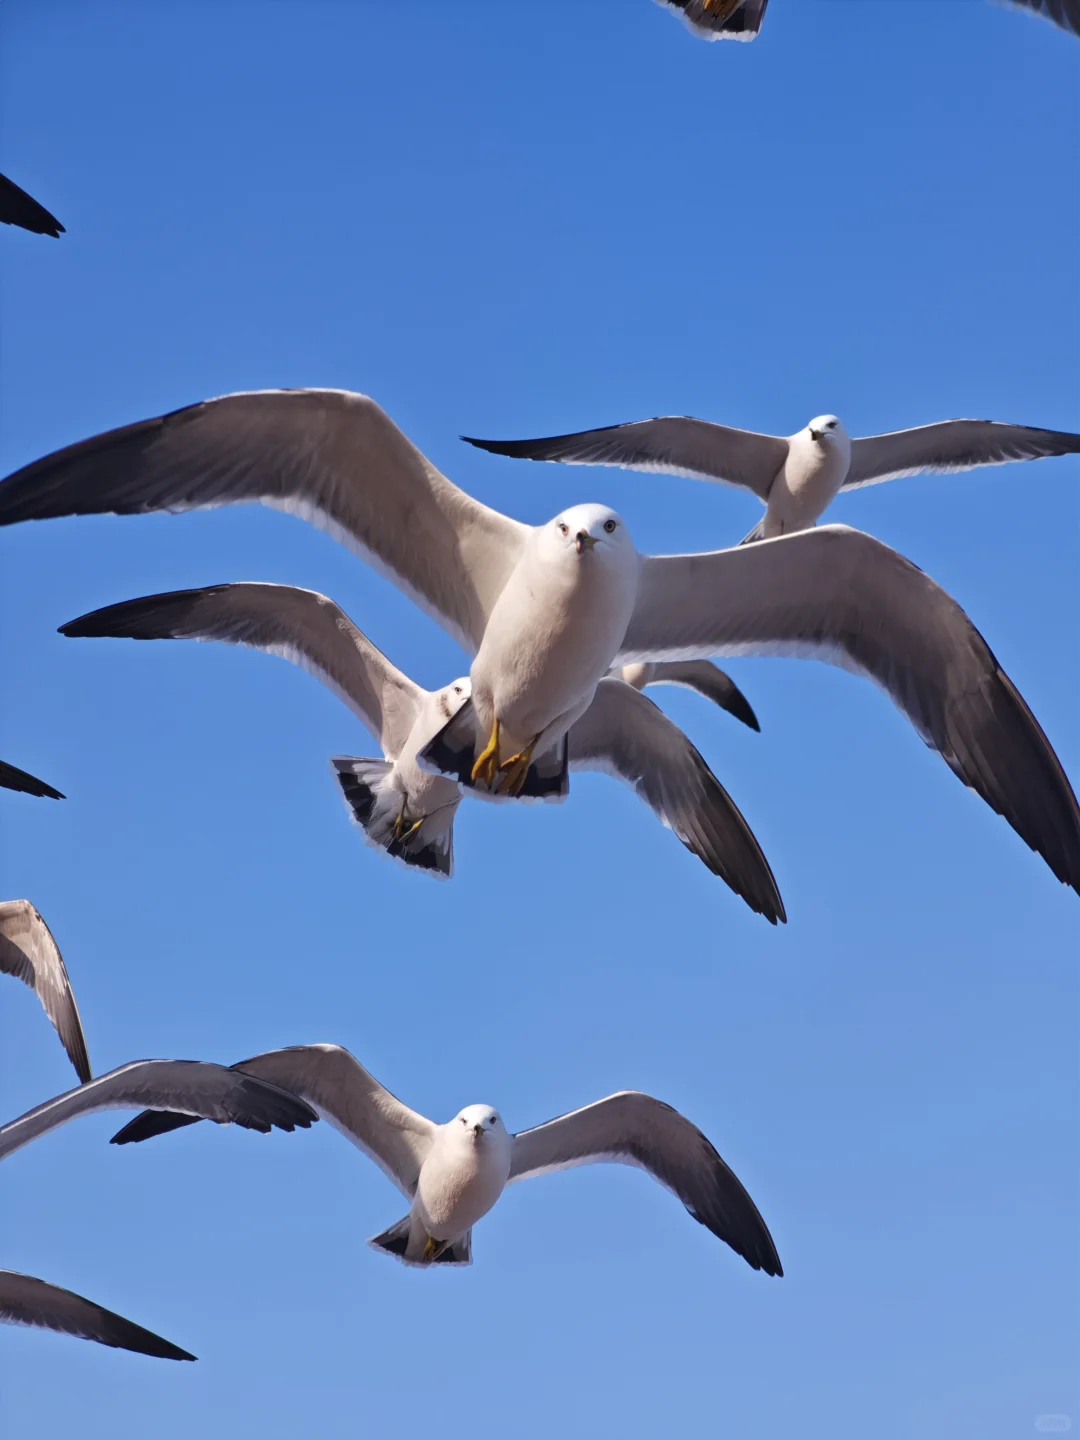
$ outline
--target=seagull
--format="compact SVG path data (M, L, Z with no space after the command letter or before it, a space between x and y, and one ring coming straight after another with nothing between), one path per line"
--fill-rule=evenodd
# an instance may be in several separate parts
M0 901L0 972L13 976L34 990L52 1023L81 1082L91 1081L91 1071L83 1028L64 962L54 937L40 914L29 900Z
M679 13L687 27L700 37L709 41L732 39L743 41L753 40L758 35L769 0L657 0L660 4Z
M387 574L473 652L471 706L463 706L419 756L422 766L435 753L475 756L464 783L516 794L542 758L530 794L567 788L550 759L610 668L631 663L779 653L828 661L866 676L885 689L930 747L1040 854L1060 881L1080 891L1080 810L1062 767L1036 720L965 613L940 586L888 546L847 526L829 525L752 545L699 554L654 556L638 553L618 515L599 504L573 507L540 526L527 526L477 502L436 470L370 398L339 390L240 392L90 438L35 461L0 483L0 525L75 514L140 513L259 501L309 518L346 541Z
M197 1357L148 1330L101 1306L71 1291L37 1278L9 1270L0 1270L0 1322L45 1328L102 1344L164 1359L194 1361Z
M452 872L453 824L462 791L456 781L420 768L417 754L470 700L470 680L465 676L434 692L423 689L391 663L328 596L286 585L245 582L154 595L105 607L59 627L64 636L218 640L280 655L314 674L352 710L382 747L383 760L338 755L331 762L351 812L370 842L405 863L444 877ZM656 706L618 678L605 678L598 684L591 706L568 732L570 769L604 770L629 784L686 846L772 924L786 915L770 868L745 820L690 741ZM722 672L694 678L731 703ZM663 676L692 666L657 667Z
M0 760L0 788L28 794L40 798L49 798L61 800L66 798L62 793L27 772Z
M743 543L776 537L813 527L839 492L922 472L950 473L1012 462L1080 452L1080 434L976 420L953 420L880 435L851 439L839 417L823 414L812 419L804 429L788 437L767 435L682 416L666 416L559 436L517 441L497 441L461 436L472 446L503 456L586 465L602 465L720 482L751 491L767 506L765 515Z
M57 238L66 228L40 204L7 177L0 174L0 222L18 227L34 233Z
M213 1063L157 1059L130 1062L32 1109L0 1129L0 1160L27 1144L79 1116L107 1109L148 1107L152 1110L166 1110L267 1133L275 1127L289 1131L310 1126L318 1117L308 1104L277 1085Z
M438 1124L403 1105L341 1046L320 1044L289 1047L259 1055L234 1068L300 1095L380 1167L410 1203L409 1213L368 1243L412 1265L472 1263L472 1227L493 1207L507 1184L554 1170L588 1163L615 1162L641 1167L678 1197L691 1215L757 1270L779 1277L783 1272L773 1240L750 1196L704 1135L674 1108L641 1092L623 1091L526 1131L509 1133L496 1109L488 1105L468 1105L445 1124ZM112 1137L116 1144L138 1142L194 1122L190 1116L145 1112Z
M1051 21L1060 27L1080 36L1080 0L1009 0L1014 6L1025 9Z
M759 32L768 0L657 0L660 4L677 12L691 30L700 37L710 41L721 39L753 40ZM1080 35L1080 0L1009 0L1016 6L1045 17L1065 29Z

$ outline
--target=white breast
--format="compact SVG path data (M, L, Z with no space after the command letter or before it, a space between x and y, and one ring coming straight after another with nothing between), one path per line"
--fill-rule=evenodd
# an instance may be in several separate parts
M413 1209L429 1235L438 1240L451 1241L461 1238L497 1201L508 1179L510 1164L509 1137L490 1134L478 1142L473 1140L471 1130L454 1131L455 1121L442 1127L420 1173Z

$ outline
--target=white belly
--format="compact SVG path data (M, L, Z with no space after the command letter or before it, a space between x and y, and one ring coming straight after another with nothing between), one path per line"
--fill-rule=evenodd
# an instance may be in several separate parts
M764 529L765 539L813 527L840 490L850 462L840 449L803 451L792 448L787 460L770 488Z
M636 574L575 557L573 563L539 570L522 565L511 579L493 611L470 675L479 742L485 744L496 716L502 728L501 752L515 753L558 722L544 744L549 749L591 702L596 685L609 669L630 621L636 588Z
M427 1234L440 1241L458 1240L493 1207L505 1186L508 1169L492 1146L482 1143L473 1148L469 1141L469 1148L458 1154L456 1146L452 1163L425 1164L421 1171L412 1208Z

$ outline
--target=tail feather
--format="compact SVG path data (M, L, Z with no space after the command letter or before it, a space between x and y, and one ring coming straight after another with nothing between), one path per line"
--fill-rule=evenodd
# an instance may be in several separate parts
M392 762L369 758L338 756L332 759L335 775L353 817L369 842L407 865L444 877L450 877L453 869L453 820L441 822L434 828L427 822L405 839L397 839L387 825L388 814L379 805L381 787L393 768Z
M418 1257L408 1257L407 1253L413 1225L413 1216L408 1214L379 1235L370 1239L368 1244L389 1254L407 1264L419 1267L425 1267L435 1264L468 1265L472 1264L471 1243L471 1229L460 1239L445 1247L428 1260Z
M756 542L764 539L765 518L764 515L758 523L738 544L743 545Z
M568 740L566 736L558 747L539 756L530 767L523 786L516 796L500 796L473 781L472 772L476 759L475 713L471 699L447 723L420 752L418 758L423 767L449 777L482 798L503 799L563 799L569 792Z

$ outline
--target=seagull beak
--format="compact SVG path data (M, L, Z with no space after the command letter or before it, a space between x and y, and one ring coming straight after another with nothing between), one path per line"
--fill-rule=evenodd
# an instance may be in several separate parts
M579 556L594 547L597 543L596 539L583 530L578 532L575 538L575 547Z
M482 1124L478 1123L473 1126L474 1139L481 1139L483 1132L483 1128Z
M824 431L816 430L810 427L809 432L810 436L813 441L818 442L823 438Z

